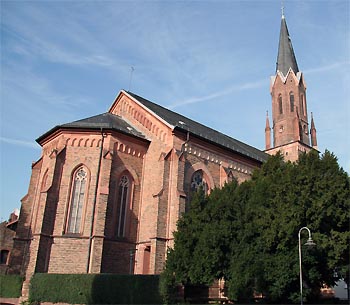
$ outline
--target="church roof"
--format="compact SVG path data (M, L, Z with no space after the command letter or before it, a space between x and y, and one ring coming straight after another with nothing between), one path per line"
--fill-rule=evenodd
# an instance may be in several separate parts
M136 100L149 110L169 124L173 129L177 129L187 133L188 132L193 135L204 140L212 143L245 156L262 162L266 160L268 155L262 151L201 124L186 117L163 107L139 96L133 93L123 91ZM112 130L116 131L145 140L147 140L147 137L134 127L119 116L108 112L72 122L56 126L38 138L36 141L40 143L51 134L61 129L75 129Z
M262 162L266 160L268 155L262 151L253 147L228 136L179 114L141 97L131 92L126 92L131 96L161 118L168 123L173 126L174 129L179 129L185 132L189 132L194 135L205 140L221 146L225 148L233 151L242 155L247 156L254 159Z
M278 71L282 72L284 76L286 76L290 68L291 68L296 75L299 71L297 63L292 44L289 34L286 22L284 15L282 15L279 43L278 54L277 59L276 72Z
M60 129L89 129L102 130L100 129L108 130L112 130L124 133L139 138L146 139L145 135L144 135L129 124L119 116L109 113L104 113L98 115L68 123L62 125L58 125L53 128L41 136L36 140L39 143L50 134Z

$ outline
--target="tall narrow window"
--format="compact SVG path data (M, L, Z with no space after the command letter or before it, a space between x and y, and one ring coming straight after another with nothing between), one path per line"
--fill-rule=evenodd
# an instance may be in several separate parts
M279 110L279 114L283 114L283 106L282 99L282 95L279 95L278 100Z
M198 191L199 187L200 189L201 187L206 195L208 192L208 185L204 177L203 176L203 172L202 170L198 170L193 174L191 182L191 191Z
M301 110L301 114L304 115L305 114L304 110L305 112L304 107L304 96L302 93L301 98L300 104Z
M125 236L126 228L126 224L127 210L129 205L130 199L130 183L129 178L125 175L123 175L120 180L119 185L118 200L118 204L119 208L118 215L117 234L120 238Z
M294 112L294 95L291 91L290 96L290 112Z
M83 209L86 190L87 173L84 168L80 168L75 174L74 177L72 191L71 195L70 208L68 222L67 233L80 233L82 220Z

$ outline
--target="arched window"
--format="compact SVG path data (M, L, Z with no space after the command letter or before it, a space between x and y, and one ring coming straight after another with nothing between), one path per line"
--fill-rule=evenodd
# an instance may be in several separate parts
M279 114L283 114L283 106L282 99L282 95L279 95L278 100L279 110Z
M82 217L85 198L86 193L87 171L83 168L79 168L76 172L73 179L72 184L73 184L72 189L70 203L70 207L68 219L67 233L80 233L82 221Z
M303 125L303 129L305 134L308 134L308 130L306 125Z
M227 175L227 182L230 183L235 179L233 174L231 170L230 170Z
M195 192L199 190L201 187L206 195L208 192L208 185L204 177L203 172L202 170L197 170L193 175L191 181L191 191Z
M304 115L305 114L304 105L304 96L302 93L300 103L301 110L301 114Z
M290 112L294 112L294 95L292 91L290 94Z
M125 175L123 175L120 180L119 183L117 202L118 209L117 232L117 236L120 237L124 237L126 233L126 226L128 209L130 205L131 195L130 197L131 186L130 179Z

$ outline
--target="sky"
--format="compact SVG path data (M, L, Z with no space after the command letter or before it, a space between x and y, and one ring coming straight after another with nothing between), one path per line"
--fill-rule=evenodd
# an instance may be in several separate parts
M271 113L270 79L275 73L281 17L281 1L226 1L222 0L190 1L1 1L0 88L1 109L0 126L0 218L5 221L13 210L20 207L20 200L27 194L31 172L31 164L40 158L41 148L34 140L55 126L106 112L121 89L129 90L145 98L257 148L264 150L266 110ZM350 171L350 2L346 0L306 0L292 1L284 0L284 12L299 68L303 72L307 87L307 101L309 121L312 111L317 131L318 146L321 153L327 149L335 154L344 170Z

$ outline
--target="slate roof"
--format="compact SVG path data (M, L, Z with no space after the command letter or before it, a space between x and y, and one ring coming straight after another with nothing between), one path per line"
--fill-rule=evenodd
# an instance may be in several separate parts
M280 32L279 45L278 52L276 70L276 74L278 70L283 73L284 76L286 76L289 70L290 67L296 75L299 71L297 63L292 44L289 34L285 18L286 17L282 16Z
M39 143L50 134L60 129L90 129L101 130L101 128L105 130L112 130L124 133L139 138L146 139L145 135L144 135L129 124L119 116L109 113L104 113L98 115L68 123L62 125L58 125L53 128L40 137L36 141Z
M143 98L131 92L127 92L127 93L153 112L175 128L181 130L185 132L189 132L194 135L205 140L221 146L232 151L259 161L261 162L267 159L268 155L262 151L237 140L199 123L177 113L167 109L161 106Z
M174 128L193 135L219 146L255 160L262 162L266 160L268 155L262 151L237 140L208 127L203 125L184 116L172 111L130 92L126 92L132 97L169 124ZM69 123L56 126L41 136L36 141L39 143L51 134L60 129L76 129L111 130L119 132L142 139L147 140L146 136L139 131L133 126L128 123L121 117L108 112Z

